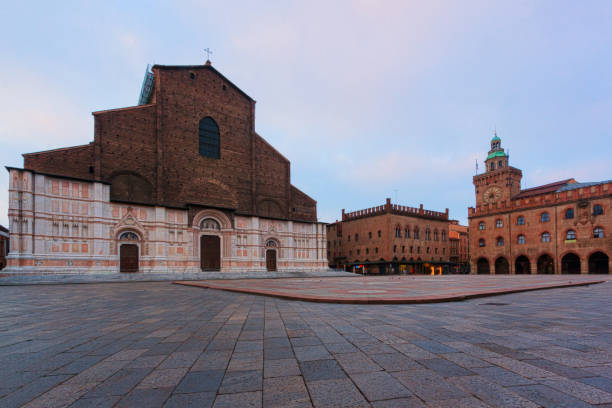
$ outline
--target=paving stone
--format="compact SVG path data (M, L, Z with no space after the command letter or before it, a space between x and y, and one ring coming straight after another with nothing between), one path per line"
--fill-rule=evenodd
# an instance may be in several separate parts
M260 352L246 352L242 353L234 352L232 355L230 362L227 369L229 371L238 371L259 370L263 370L263 354Z
M84 395L84 398L92 398L110 396L120 396L127 393L140 382L151 372L150 368L133 369L123 368L95 387Z
M461 352L455 353L449 353L441 354L440 356L462 367L470 369L470 368L483 367L490 367L492 364L485 361Z
M329 352L334 354L349 353L354 353L358 351L357 348L348 342L344 341L346 342L332 343L326 343L325 346L328 350Z
M154 368L158 366L167 356L161 355L156 356L142 356L135 359L127 364L124 368Z
M214 392L196 392L198 393L180 394L174 394L168 399L164 405L164 408L208 408L212 407L214 402L216 393Z
M228 364L232 354L228 349L227 351L207 351L202 354L194 364L191 369L195 371L199 371L219 369L225 370Z
M256 392L251 392L239 393L220 395L217 396L214 403L213 408L235 408L239 407L244 408L262 408L262 394L261 390Z
M286 377L268 378L264 380L263 391L263 406L271 408L286 408L311 407L310 398L303 381L302 377L298 376Z
M302 337L292 338L290 343L294 346L292 347L313 346L320 345L322 344L320 340L315 336L310 336L312 337Z
M510 386L523 385L534 384L534 381L521 376L517 374L497 366L491 366L493 367L475 368L470 369L483 377L490 380L503 386Z
M47 408L64 407L70 405L89 390L96 386L96 383L82 384L75 383L71 384L64 383L55 387L26 404L24 407L31 408Z
M351 374L351 378L366 397L370 401L408 397L412 395L410 391L396 380L396 379L387 373L382 371L374 372L359 374Z
M443 377L431 370L425 369L407 371L390 373L413 393L417 396L429 403L447 399L457 399L469 397L469 395L444 379Z
M490 408L490 406L479 400L473 397L464 397L466 398L451 399L436 401L434 406L437 408Z
M108 396L91 398L87 398L83 396L72 404L71 403L70 408L110 408L114 406L118 402L121 397L119 396Z
M458 351L453 348L433 340L415 340L410 342L419 347L432 353L438 354L455 352Z
M198 351L187 351L179 352L181 351L176 351L171 354L159 365L159 369L191 367L201 353Z
M148 349L125 349L127 350L122 350L105 359L104 361L112 361L133 360L137 358L142 354L148 351Z
M355 386L349 379L333 379L331 380L325 380L309 382L307 384L313 405L318 408L321 407L369 407L369 405Z
M538 408L537 404L497 384L487 380L479 376L462 376L449 379L449 382L474 395L481 400L494 407L532 408Z
M378 354L372 354L368 356L370 358L377 364L385 370L389 372L396 371L406 371L412 369L422 368L424 367L415 361L410 359L404 355L395 351L394 353Z
M372 402L372 407L375 408L426 408L426 406L421 400L416 397L409 397L407 398L403 398Z
M154 370L138 384L137 388L163 388L172 387L176 386L187 372L187 368L176 368L172 369L156 369Z
M511 390L517 393L541 406L547 407L564 408L585 408L592 407L592 405L556 390L545 385L535 384L537 385L530 385L511 387Z
M287 348L291 347L291 344L288 338L284 336L285 337L276 337L268 338L264 339L264 349L281 348Z
M612 403L612 394L584 383L568 379L555 379L553 380L541 380L543 384L560 391L578 398L591 404L599 404Z
M191 393L212 392L216 392L219 388L224 375L224 370L210 370L208 371L190 371L185 375L177 386L174 392L177 393Z
M302 375L305 381L311 381L346 378L346 374L335 360L331 359L332 360L318 360L301 362L300 365Z
M295 358L294 353L290 347L281 347L277 348L264 348L264 360L271 360L284 359Z
M612 394L612 379L607 377L591 377L587 378L580 378L576 380L586 384L597 388Z
M362 373L366 372L379 371L383 369L371 360L371 359L364 354L359 352L357 353L351 353L339 354L335 356L336 359L345 371L350 374L353 373Z
M255 340L251 341L238 341L235 346L234 353L241 352L251 352L255 351L258 352L263 350L263 341Z
M401 344L397 344L393 345L393 349L394 348L403 354L410 358L414 360L428 359L432 359L437 357L437 355L432 353L413 344L409 343L403 343Z
M321 345L315 346L294 347L295 358L299 361L307 361L318 360L329 359L332 357L328 352L325 347Z
M435 371L439 374L445 377L458 376L469 375L473 375L475 373L462 367L447 360L439 358L435 359L421 360L417 361L424 366Z
M249 371L231 371L226 372L218 392L222 394L233 393L239 393L253 391L258 391L262 390L263 372L260 370L253 370Z
M171 392L172 388L135 388L117 403L116 407L121 408L133 408L144 407L151 408L162 407L164 403L168 398Z

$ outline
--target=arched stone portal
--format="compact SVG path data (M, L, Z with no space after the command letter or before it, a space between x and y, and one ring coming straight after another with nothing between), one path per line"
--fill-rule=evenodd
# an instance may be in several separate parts
M572 253L567 253L569 254L564 255L561 260L561 264L562 274L580 274L580 258L576 254Z
M540 274L554 274L554 262L551 256L547 254L543 254L538 258L537 267L537 273Z
M506 258L502 257L500 257L496 259L495 264L495 274L508 274L510 273L509 268L509 264Z
M530 262L528 258L526 256L522 255L518 257L517 257L515 261L515 274L531 274L530 266Z
M589 274L609 274L609 257L605 253L598 251L589 256Z
M220 240L219 236L213 235L202 235L200 239L201 251L201 269L204 271L216 271L220 270L220 260L221 256L220 249Z
M477 262L477 274L490 274L490 268L489 261L485 258L479 258Z

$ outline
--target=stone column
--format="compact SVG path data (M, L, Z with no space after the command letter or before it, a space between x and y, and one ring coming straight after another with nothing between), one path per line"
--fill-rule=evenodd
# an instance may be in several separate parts
M537 274L537 259L534 263L533 260L530 264L530 273L533 274Z

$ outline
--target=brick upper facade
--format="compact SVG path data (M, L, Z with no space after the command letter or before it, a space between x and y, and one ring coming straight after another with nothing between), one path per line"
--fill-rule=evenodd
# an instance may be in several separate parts
M254 131L255 101L234 85L209 64L195 66L173 66L155 65L152 69L154 84L148 104L132 107L94 112L95 130L93 142L86 145L34 153L24 154L24 168L42 173L110 183L111 187L111 201L185 208L213 207L231 213L300 221L316 222L316 202L290 183L290 162ZM218 125L220 137L220 159L206 157L198 154L198 122L204 117L212 117Z

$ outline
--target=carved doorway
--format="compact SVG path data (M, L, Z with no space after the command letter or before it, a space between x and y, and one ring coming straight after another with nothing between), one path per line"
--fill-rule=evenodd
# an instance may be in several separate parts
M139 262L138 246L134 244L122 244L120 247L120 272L129 273L138 272Z
M204 271L216 271L220 270L220 239L218 236L206 235L202 235L201 238L201 269Z
M276 250L272 249L267 249L266 252L266 265L267 271L276 271L277 269Z

